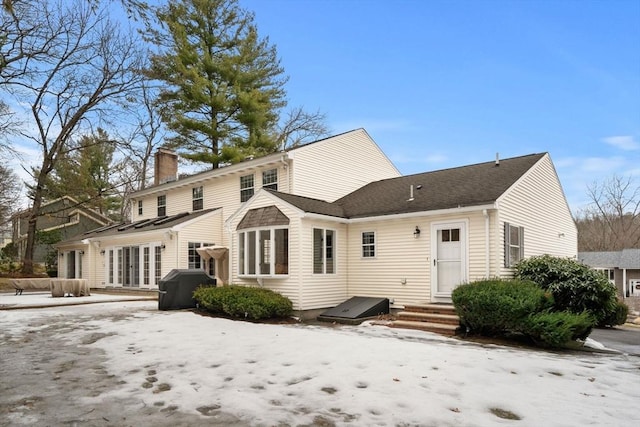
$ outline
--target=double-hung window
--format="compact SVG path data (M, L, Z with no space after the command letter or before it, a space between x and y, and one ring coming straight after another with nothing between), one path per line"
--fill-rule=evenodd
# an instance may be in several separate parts
M241 202L245 202L253 196L254 192L254 176L252 173L251 175L241 176L240 179L240 194Z
M271 189L278 191L278 178L277 169L272 169L262 172L262 184L263 188Z
M212 246L212 243L190 242L188 244L188 269L201 269L206 270L208 274L213 275L215 274L215 262L210 259L207 266L207 261L203 259L197 251L198 248L203 247Z
M333 230L313 228L313 270L314 274L331 274L335 273L335 258L334 254L335 248L335 231Z
M142 200L138 200L137 204L138 206L138 214L139 216L143 215L143 204Z
M239 262L239 275L254 275L258 276L263 275L284 275L288 274L289 249L288 234L288 228L282 228L270 227L246 231L238 232L239 244L238 260Z
M166 216L166 195L162 195L157 197L157 217Z
M505 267L514 267L518 262L524 258L524 227L515 226L505 222L504 230L505 240Z
M376 250L375 245L375 232L362 232L362 258L371 258L375 257Z
M197 187L192 188L192 205L193 211L203 210L203 189L202 185Z

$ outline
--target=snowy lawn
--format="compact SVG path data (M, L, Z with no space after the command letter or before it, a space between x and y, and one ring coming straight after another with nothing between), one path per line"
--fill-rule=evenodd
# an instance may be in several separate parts
M155 302L118 303L117 307L130 307L119 315L113 303L31 310L0 311L2 329L13 336L28 333L24 324L42 325L58 317L79 319L83 327L60 332L59 339L104 350L108 359L106 369L126 382L106 396L138 399L150 406L171 403L183 411L201 415L204 423L218 411L230 413L256 426L292 425L417 426L605 426L632 426L640 422L640 359L636 357L584 352L551 352L469 343L424 332L394 329L368 324L357 326L324 326L256 324L209 317L186 311L159 312ZM93 314L109 312L115 315L98 321ZM101 402L103 395L86 398L87 402Z

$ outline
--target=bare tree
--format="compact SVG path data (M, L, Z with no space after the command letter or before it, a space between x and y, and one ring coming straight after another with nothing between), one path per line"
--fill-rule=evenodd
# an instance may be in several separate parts
M139 108L131 113L135 121L133 129L128 135L120 136L124 158L129 159L123 167L127 170L126 174L132 182L129 188L133 191L144 189L148 183L148 174L150 169L153 153L164 141L166 133L160 114L154 102L157 96L158 88L154 86L148 81L143 83L136 96Z
M4 14L3 24L8 28L6 40L2 40L2 52L13 52L12 60L5 63L0 71L0 89L12 95L23 104L28 104L29 127L36 130L22 132L22 136L38 145L41 149L42 159L33 189L23 269L25 273L33 273L33 258L37 221L45 192L45 184L59 157L70 149L73 135L85 127L103 126L107 128L126 110L127 95L138 87L143 79L141 74L142 58L138 41L131 32L122 32L119 26L110 20L105 9L76 0L64 5L30 0L13 0L11 14ZM23 28L37 28L32 32L24 33Z
M640 248L640 187L631 176L625 177L615 175L602 183L594 183L588 187L587 193L591 201L590 205L578 215L577 222L579 234L579 251L616 251L628 248Z
M284 150L297 147L316 140L329 134L329 129L326 124L326 118L325 114L318 111L311 113L304 111L303 107L297 107L288 111L287 116L281 120L276 129L277 133L276 140L281 150Z

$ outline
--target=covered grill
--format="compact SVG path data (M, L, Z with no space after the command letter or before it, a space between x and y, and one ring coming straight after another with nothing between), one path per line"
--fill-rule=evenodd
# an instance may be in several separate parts
M159 283L158 309L163 310L193 308L197 307L192 293L200 286L216 286L216 279L208 275L204 270L196 269L172 269Z

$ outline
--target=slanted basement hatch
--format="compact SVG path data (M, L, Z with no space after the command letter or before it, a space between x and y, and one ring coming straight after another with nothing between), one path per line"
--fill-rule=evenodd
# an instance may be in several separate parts
M337 306L324 312L317 317L317 320L322 321L349 324L358 324L367 319L375 317L380 315L389 313L389 298L365 297L355 296Z

